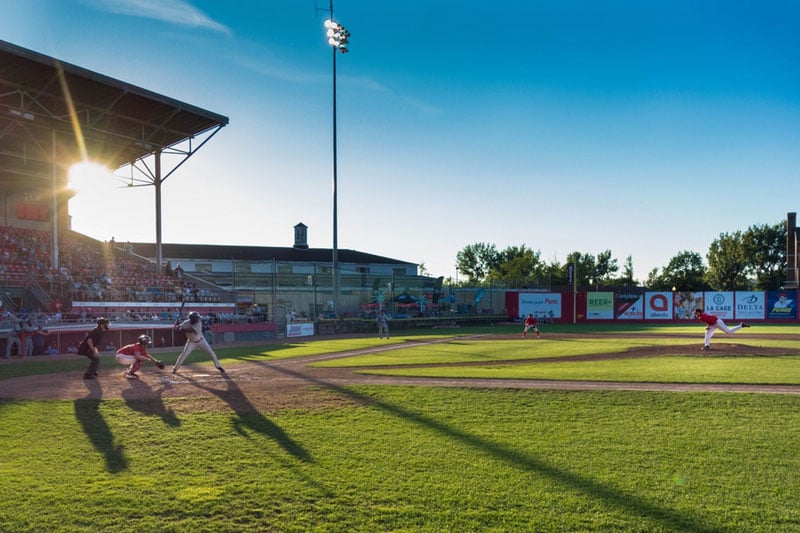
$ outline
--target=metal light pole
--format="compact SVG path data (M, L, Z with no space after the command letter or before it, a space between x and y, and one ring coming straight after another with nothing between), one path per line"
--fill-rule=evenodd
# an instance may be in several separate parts
M338 217L337 194L337 123L336 56L337 52L344 53L348 52L347 46L350 34L345 28L333 21L333 0L330 0L330 18L324 22L329 45L332 47L332 77L333 83L332 87L333 99L332 105L333 109L332 119L333 125L332 133L333 139L332 149L333 153L333 236L332 259L332 287L333 293L332 298L334 315L338 314L339 298L338 238Z

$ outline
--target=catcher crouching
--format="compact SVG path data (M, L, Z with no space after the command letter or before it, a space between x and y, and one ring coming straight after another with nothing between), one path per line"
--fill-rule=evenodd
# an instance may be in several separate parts
M124 371L123 375L129 379L137 379L138 377L136 373L144 361L150 361L160 369L164 369L164 363L152 357L147 351L147 347L152 346L152 341L150 337L146 335L141 335L138 339L137 343L127 345L120 348L116 353L115 357L117 362L123 365L129 365L129 368Z

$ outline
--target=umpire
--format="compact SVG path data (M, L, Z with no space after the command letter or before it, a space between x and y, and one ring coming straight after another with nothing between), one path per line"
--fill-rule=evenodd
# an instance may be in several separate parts
M85 336L78 348L77 354L85 356L90 359L89 365L83 376L83 379L93 379L98 375L98 371L100 360L100 348L104 337L109 328L109 322L107 318L102 317L97 319L97 326Z

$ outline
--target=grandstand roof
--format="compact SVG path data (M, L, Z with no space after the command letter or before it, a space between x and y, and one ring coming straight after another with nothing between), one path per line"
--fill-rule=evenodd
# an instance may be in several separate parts
M267 261L327 263L331 262L332 250L328 248L314 248L302 249L291 247L266 247L250 246L194 244L173 244L163 243L162 247L164 259L209 260ZM356 264L384 264L413 265L408 262L352 250L338 249L338 262ZM144 257L155 258L156 245L152 243L131 243L133 252Z
M31 179L51 178L52 171L54 135L56 140L55 160L65 167L82 160L84 156L113 170L153 153L219 129L229 123L226 117L12 44L0 40L0 185L7 188L24 185ZM81 147L81 136L85 147L85 154Z

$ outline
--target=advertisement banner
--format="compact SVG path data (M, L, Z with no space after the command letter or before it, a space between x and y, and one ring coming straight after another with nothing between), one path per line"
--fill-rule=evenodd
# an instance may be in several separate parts
M544 316L557 319L561 318L562 299L560 293L519 293L519 316L522 317L529 314L540 317Z
M604 319L614 319L614 292L589 292L587 295L587 320Z
M657 320L671 320L673 317L672 313L673 303L673 297L672 292L645 292L645 318Z
M305 323L291 323L286 325L286 337L288 338L293 337L314 336L314 323L307 322Z
M703 309L703 291L680 291L673 293L673 318L679 320L694 320L694 309Z
M739 320L743 320L764 319L766 306L765 299L765 293L761 291L756 292L746 291L737 291L735 294L735 318Z
M774 291L767 292L767 318L772 319L797 319L797 311L796 292Z
M718 316L724 320L730 320L734 319L734 293L731 291L718 292L710 291L705 291L705 304L704 309L706 313Z
M616 318L622 320L642 320L644 317L644 295L641 293L627 293L621 292L616 295L615 302L615 310Z

